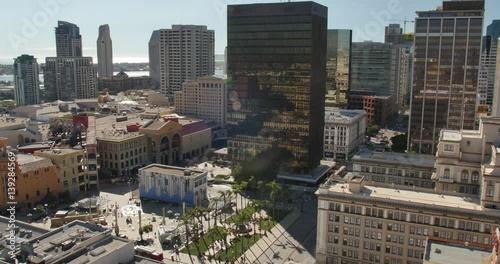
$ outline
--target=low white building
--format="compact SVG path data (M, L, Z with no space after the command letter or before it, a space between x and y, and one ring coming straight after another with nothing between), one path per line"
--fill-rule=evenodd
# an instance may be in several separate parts
M179 204L184 202L188 205L200 206L203 201L207 199L207 172L177 167L158 164L152 164L139 169L139 193L141 197Z
M363 143L365 139L366 119L366 112L363 110L326 110L325 115L324 138L324 158L327 160L347 160L356 153L359 144Z

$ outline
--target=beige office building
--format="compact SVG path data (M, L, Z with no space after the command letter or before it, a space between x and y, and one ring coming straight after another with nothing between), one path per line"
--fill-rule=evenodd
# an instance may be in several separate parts
M391 263L401 264L406 263L422 263L426 238L431 237L467 242L471 245L482 244L492 246L492 228L496 227L500 218L500 211L485 209L481 207L479 199L437 194L432 192L427 193L374 186L369 186L361 176L351 175L350 179L345 182L329 180L318 189L318 222L316 252L317 263L325 263L329 264L338 263Z
M226 85L223 79L209 76L205 76L197 79L196 81L192 80L188 80L183 83L182 90L174 93L174 105L176 109L176 113L180 115L184 115L205 120L206 121L214 121L218 124L224 127L226 125L227 113L227 90Z
M464 130L460 131L442 130L437 147L436 160L431 178L436 187L419 186L415 181L412 186L387 181L390 177L418 181L427 184L430 171L429 165L422 161L404 162L390 166L390 161L381 158L379 153L362 162L353 158L354 173L350 173L343 179L330 179L318 189L318 231L316 254L318 263L422 263L427 239L462 243L475 247L491 249L493 245L492 232L500 223L500 177L500 134L500 118L492 117L482 117L478 131ZM408 168L409 173L403 169L404 175L399 176L399 170L404 167ZM450 259L450 263L461 263L456 259Z
M148 142L147 136L138 132L127 132L123 131L119 132L115 131L105 131L97 138L98 142L98 153L101 155L99 160L102 170L104 170L105 174L112 175L117 177L130 176L137 172L139 168L148 164L147 144Z

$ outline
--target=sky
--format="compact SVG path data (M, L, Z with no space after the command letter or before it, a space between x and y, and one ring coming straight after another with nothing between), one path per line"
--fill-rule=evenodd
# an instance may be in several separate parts
M99 25L109 24L113 46L113 62L148 62L148 42L153 30L168 28L173 24L184 24L205 25L210 29L215 30L215 46L216 54L223 54L226 43L226 8L228 4L241 4L279 2L281 0L186 0L182 1L162 0L149 0L139 1L123 0L119 1L111 0L16 0L1 3L3 27L0 27L0 64L12 64L14 58L22 54L34 55L41 64L45 57L55 56L55 37L54 30L58 20L67 21L78 25L82 36L84 56L93 56L96 63L96 43ZM401 23L400 20L414 20L416 11L433 10L442 4L441 0L318 0L315 1L328 7L328 29L353 29L353 42L368 40L383 42L385 26L390 23ZM500 14L493 12L500 10L500 0L486 0L485 27L494 19L500 19ZM413 32L414 23L407 23L406 32Z

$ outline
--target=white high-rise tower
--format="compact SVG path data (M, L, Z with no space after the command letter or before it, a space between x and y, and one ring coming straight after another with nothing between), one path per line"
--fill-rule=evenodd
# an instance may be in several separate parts
M99 26L99 35L97 40L97 44L98 76L101 77L111 77L113 74L112 46L112 41L110 37L110 30L108 24Z

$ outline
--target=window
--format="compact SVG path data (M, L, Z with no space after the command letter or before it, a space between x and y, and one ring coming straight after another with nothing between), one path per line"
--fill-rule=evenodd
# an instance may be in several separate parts
M446 178L450 178L450 169L449 168L445 168L444 170L443 177Z
M444 151L451 152L455 151L454 150L454 145L446 144L444 146Z
M479 172L475 170L473 172L472 170L471 180L472 182L476 182L476 184L479 180Z
M467 182L469 177L469 173L468 171L464 169L463 171L462 169L461 176L461 181L463 182Z

